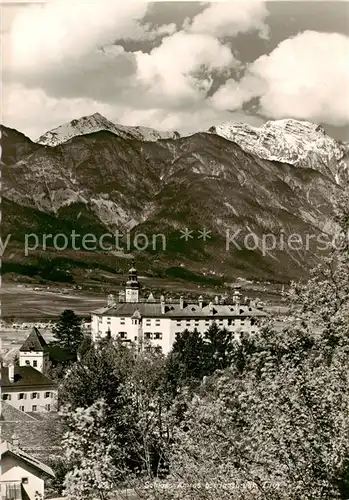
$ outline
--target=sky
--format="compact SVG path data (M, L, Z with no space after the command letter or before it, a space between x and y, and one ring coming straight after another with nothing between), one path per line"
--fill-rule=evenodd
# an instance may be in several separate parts
M176 130L185 133L203 130L225 121L241 121L259 126L267 120L293 118L323 124L330 135L342 140L349 140L349 3L345 1L289 1L239 0L207 2L161 2L149 3L127 0L48 0L44 3L18 2L14 0L2 3L2 123L18 130L35 140L46 131L77 118L98 112L118 124L147 126L163 130Z

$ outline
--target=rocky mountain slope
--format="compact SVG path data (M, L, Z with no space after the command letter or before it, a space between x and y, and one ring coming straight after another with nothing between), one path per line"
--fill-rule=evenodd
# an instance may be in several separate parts
M11 242L4 256L4 269L24 273L40 272L49 260L51 264L59 257L59 269L83 267L86 262L93 260L94 266L111 269L129 265L124 256L129 250L135 254L140 267L155 272L170 268L185 268L198 273L221 275L227 280L237 276L281 280L305 276L308 268L316 262L316 237L333 229L331 222L331 198L340 188L331 167L314 164L300 168L288 162L264 159L246 151L236 143L211 132L173 139L139 140L104 130L76 136L55 147L34 143L17 131L2 127L4 155L2 160L3 202L2 237L12 233ZM42 251L43 235L63 233L68 236L74 231L81 235L91 233L97 236L118 231L129 234L131 245L124 239L107 251L100 247L94 252L75 251L70 242L67 248L54 250L51 239ZM40 244L24 259L23 248L26 233L35 233ZM134 246L134 237L141 233L146 234L150 243L143 251ZM302 243L297 249L281 243L294 234L302 235ZM277 246L272 250L263 247L263 237L269 234L276 236ZM165 248L160 237L153 245L153 235L164 234ZM186 228L194 232L185 240L182 231ZM205 242L200 231L209 231ZM312 236L307 244L306 235Z
M240 122L226 122L210 128L207 132L219 135L237 144L245 151L263 159L285 163L299 167L316 169L328 176L334 176L338 184L347 175L348 171L349 150L347 145L339 142L328 136L322 126L310 122L291 119L268 121L261 127L256 127ZM158 131L154 129L145 127L131 127L113 123L98 113L71 121L43 134L36 142L43 145L54 146L62 144L74 137L102 131L108 131L124 139L134 139L153 142L162 139L178 139L182 136L176 131Z
M136 139L144 141L156 141L160 139L175 138L180 136L178 132L161 132L151 128L138 126L134 127L124 126L119 124L115 124L108 120L99 113L77 119L62 125L52 130L47 132L39 138L36 142L43 145L54 146L61 144L76 136L88 134L100 131L109 131L120 137L127 139Z
M328 176L335 176L338 183L346 174L348 167L348 149L345 144L340 143L327 135L322 127L313 123L291 119L269 121L260 127L253 127L245 123L227 122L210 128L209 132L217 134L238 144L245 151L264 159L288 163L300 167L316 169Z

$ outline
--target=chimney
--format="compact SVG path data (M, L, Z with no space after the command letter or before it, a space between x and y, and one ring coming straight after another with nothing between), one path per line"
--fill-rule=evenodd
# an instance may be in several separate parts
M107 306L109 307L113 307L115 304L115 298L113 294L109 294L107 300Z
M14 433L11 438L11 443L13 447L17 449L18 447L19 449L19 440L18 435Z
M184 308L184 297L182 296L180 296L180 302L179 300L180 308L182 311Z
M238 306L240 305L241 297L241 296L240 292L236 290L234 293L233 300L234 304Z
M200 295L198 301L200 310L201 309L203 308L203 297L204 296Z
M165 314L165 299L164 295L161 295L160 300L161 310L161 314Z
M12 361L8 366L8 377L10 382L13 383L14 381L14 364Z

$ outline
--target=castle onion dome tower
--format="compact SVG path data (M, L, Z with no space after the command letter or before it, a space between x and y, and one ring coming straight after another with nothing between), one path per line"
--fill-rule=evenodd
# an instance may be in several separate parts
M126 302L136 303L139 302L139 298L140 284L138 280L138 274L133 261L132 263L132 267L129 269L128 274L128 279L126 283L125 292L125 298Z

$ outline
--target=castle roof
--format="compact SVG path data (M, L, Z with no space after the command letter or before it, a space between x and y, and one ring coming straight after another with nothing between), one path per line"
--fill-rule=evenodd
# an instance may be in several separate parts
M47 350L48 347L46 342L43 337L39 331L36 327L34 327L29 335L20 349L20 352L39 352Z
M180 319L191 318L205 318L250 317L265 317L266 313L256 308L245 305L212 304L203 303L201 308L198 303L188 303L184 301L183 308L181 308L179 303L171 303L165 304L165 311L161 313L161 303L149 303L145 302L131 303L123 302L110 307L106 307L95 310L92 314L101 315L101 316L132 317L137 309L140 315L146 317L151 317L160 318L171 317Z
M10 382L8 375L8 367L1 367L0 373L1 375L0 382L0 386L2 389L19 388L25 388L33 389L37 387L55 387L55 383L51 379L47 377L42 373L34 368L30 366L22 366L14 365L14 381Z

